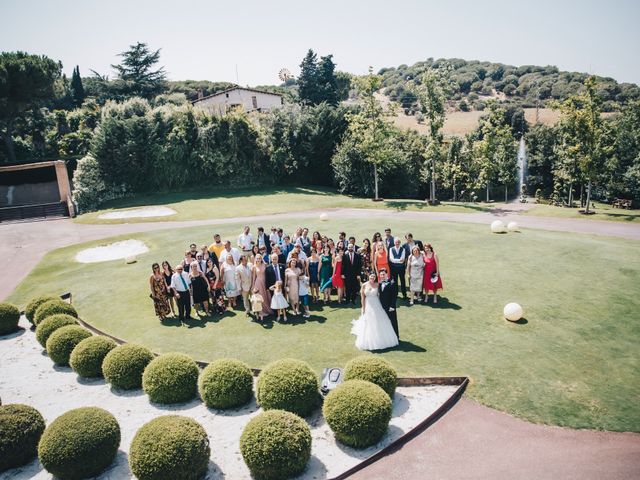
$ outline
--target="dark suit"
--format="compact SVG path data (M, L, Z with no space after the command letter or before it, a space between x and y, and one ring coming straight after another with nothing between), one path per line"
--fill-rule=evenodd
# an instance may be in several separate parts
M270 254L272 249L271 250L271 245L269 237L266 233L262 233L264 234L258 236L258 238L255 245L259 245L259 238L262 237L264 244L266 247L267 254Z
M274 268L273 264L269 264L266 268L265 276L266 280L266 285L267 289L274 285L278 279L276 268ZM276 265L280 275L280 279L284 284L285 279L284 274L284 266L280 264Z
M396 307L397 293L397 285L392 281L388 281L386 282L381 282L379 286L379 298L381 303L389 318L394 331L399 339L399 332ZM392 307L393 311L389 311Z
M407 260L411 255L412 253L408 243L404 243L403 247L405 249ZM415 240L413 240L415 246L419 246L420 252L423 252L423 245L422 241L413 239Z
M352 253L353 257L353 262L350 258L351 254L348 250L344 255L342 261L342 274L345 278L346 300L348 302L355 302L357 298L360 289L359 278L362 269L361 256L354 252Z
M392 236L388 237L383 237L383 241L385 245L387 250L389 250L394 247L395 242L395 238Z

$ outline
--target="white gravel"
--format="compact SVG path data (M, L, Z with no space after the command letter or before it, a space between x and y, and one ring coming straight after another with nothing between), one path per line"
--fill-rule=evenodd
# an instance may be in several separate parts
M127 452L135 432L145 423L160 415L177 414L191 417L204 426L211 443L211 460L207 479L251 479L250 474L242 459L239 449L239 440L242 430L249 420L261 411L254 401L244 408L227 412L208 409L199 399L181 405L165 406L150 403L143 391L115 392L101 379L91 381L79 378L70 368L56 367L36 341L34 333L28 330L29 323L23 318L20 323L26 330L0 338L0 390L3 404L22 403L32 406L40 411L48 424L66 411L83 406L98 406L112 413L118 420L122 433L120 449L113 466L97 478L101 480L117 480L134 478L129 470ZM299 479L321 479L332 478L352 467L409 431L434 411L454 393L456 386L429 386L425 387L399 387L394 398L393 416L387 435L376 445L364 450L356 450L337 444L319 411L307 420L310 425L313 439L311 459L305 472ZM0 474L1 480L53 479L35 459L28 465Z
M78 252L75 257L75 261L82 263L95 263L123 259L148 252L149 248L141 240L126 240L90 248Z
M169 207L161 206L157 207L152 206L135 209L123 210L119 210L108 212L98 215L98 219L120 219L137 218L160 217L175 215L177 212Z

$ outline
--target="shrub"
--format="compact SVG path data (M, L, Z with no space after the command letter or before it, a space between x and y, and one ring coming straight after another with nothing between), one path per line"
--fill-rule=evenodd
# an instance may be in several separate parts
M108 353L105 358L102 365L102 369L104 377L114 388L126 390L137 389L142 386L142 376L145 369L154 357L153 353L145 347L134 344L126 344L117 347Z
M56 365L65 366L69 366L69 362L70 356L74 348L83 340L93 335L81 326L75 325L61 327L50 335L46 343L46 349L47 353L51 359Z
M36 456L38 443L45 428L45 422L41 414L35 409L29 406L20 404L0 405L0 472L26 464Z
M250 368L244 363L237 360L229 359L220 359L208 365L201 374L199 380L199 389L200 395L207 406L211 408L223 409L237 407L246 404L252 397L253 377Z
M18 329L18 324L20 317L20 312L18 308L14 305L9 303L4 302L0 304L0 335L3 335L14 332Z
M323 413L328 425L334 433L336 439L346 445L357 448L364 448L372 445L382 438L387 430L392 411L392 404L390 398L383 389L373 383L362 380L349 380L340 385L328 394L323 405Z
M68 411L56 419L48 426L41 438L38 447L38 453L40 461L45 469L52 474L63 479L80 479L96 476L113 462L116 456L121 437L119 425L113 415L102 409L95 407L84 407Z
M69 361L70 365L75 372L82 377L102 377L102 362L107 354L116 347L116 343L112 340L108 338L100 336L93 336L83 340L75 346L71 354Z
M185 402L192 399L196 395L199 369L195 361L185 354L177 353L169 353L160 356L151 361L144 371L142 378L143 389L153 402L165 404Z
M35 334L37 340L43 348L46 348L46 341L53 332L62 327L70 325L77 325L77 319L67 314L56 314L45 318L36 328Z
M257 384L257 402L264 410L277 409L287 410L303 417L308 415L318 406L320 397L318 380L316 375L306 362L290 359L283 359L271 363L260 373Z
M156 418L142 426L137 432L132 442L129 453L129 464L134 475L140 480L197 480L203 477L208 469L210 450L208 435L201 425L191 418L174 415L169 415Z
M30 323L34 324L34 316L37 309L42 304L52 300L59 300L59 297L51 295L42 295L33 298L29 301L25 308L25 315Z
M34 316L34 323L36 326L46 317L56 314L66 314L78 318L77 310L70 304L59 299L58 299L45 302L36 309Z
M389 396L392 400L397 384L397 372L385 359L371 355L367 355L357 357L348 362L345 368L344 381L355 379L368 381L381 387Z
M282 410L271 410L254 417L245 427L240 439L240 449L244 460L255 479L264 480L276 480L293 477L304 471L311 454L311 433L309 427L305 421L296 415Z

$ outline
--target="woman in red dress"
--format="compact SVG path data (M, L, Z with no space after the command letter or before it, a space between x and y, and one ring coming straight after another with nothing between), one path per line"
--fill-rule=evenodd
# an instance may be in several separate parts
M437 292L443 288L442 280L439 269L439 262L431 244L428 243L424 245L424 254L425 270L423 280L423 285L425 294L424 301L428 301L428 296L429 292L433 292L433 301L434 305L438 301ZM437 281L433 284L432 279L432 274L437 273L438 277Z
M333 261L333 270L332 283L333 287L337 289L338 295L338 303L342 303L342 299L344 294L345 283L342 274L342 269L343 249L340 247L334 256Z

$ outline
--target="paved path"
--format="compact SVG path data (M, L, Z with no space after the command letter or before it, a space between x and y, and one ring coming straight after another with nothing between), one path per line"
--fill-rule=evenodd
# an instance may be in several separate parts
M640 435L573 430L535 425L463 399L453 409L426 431L404 446L400 451L377 462L353 477L359 479L419 479L423 478L446 479L513 479L557 479L640 479ZM6 298L48 251L77 243L123 234L192 226L266 222L270 224L281 220L318 215L319 209L275 215L179 222L162 222L107 225L89 225L77 224L68 219L0 225L0 268L4 278L0 285L0 299ZM497 218L507 221L516 220L523 228L531 228L608 236L640 240L640 224L575 219L523 216L517 206L505 205L484 213L453 213L348 209L323 210L338 218L383 218L450 221L488 224Z

